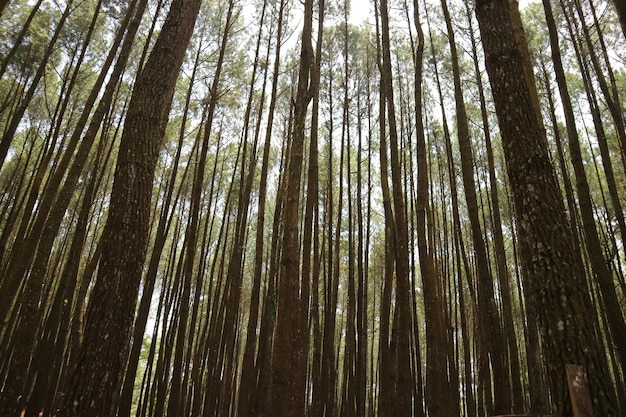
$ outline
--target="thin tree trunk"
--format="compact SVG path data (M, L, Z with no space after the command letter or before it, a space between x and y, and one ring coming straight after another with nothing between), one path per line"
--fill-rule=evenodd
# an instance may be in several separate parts
M442 308L437 289L438 274L433 259L433 248L429 247L427 232L430 207L428 154L423 119L422 83L425 39L419 16L419 0L413 0L414 23L417 33L418 41L414 53L415 70L414 83L415 121L417 144L417 187L416 218L417 246L419 257L420 270L423 283L426 330L427 370L427 379L429 388L426 392L427 408L431 409L435 416L444 410L437 411L437 407L443 407L448 396L448 388L445 377L446 371L445 359L439 353L443 353L442 322L441 314ZM417 408L422 415L423 411L421 404ZM421 385L421 380L416 382Z
M611 84L610 88L603 71L596 52L597 45L593 41L588 27L585 20L586 11L583 11L580 0L573 0L573 5L580 21L582 34L587 46L587 57L590 58L592 67L596 75L604 100L613 120L618 149L623 170L626 170L626 129L623 112L610 61L606 60L605 65ZM598 33L600 48L606 58L607 54L602 34L598 27ZM592 13L595 18L595 9L591 2ZM563 5L563 11L567 13L566 9ZM622 230L622 235L626 232ZM624 240L626 237L622 236Z
M543 4L550 37L553 64L562 104L565 115L570 156L575 175L578 198L587 250L594 275L602 294L602 298L613 341L615 345L620 363L626 364L626 326L613 281L613 276L603 255L603 251L597 230L592 200L580 148L574 113L562 63L557 32L550 3L544 0Z
M311 398L311 405L307 410L310 415L319 415L321 411L321 397L319 388L322 372L322 334L320 330L319 304L320 268L321 261L320 254L320 241L319 178L319 153L318 146L319 129L320 97L319 93L320 85L321 59L317 59L311 70L311 86L313 93L310 137L310 147L307 180L307 194L303 241L303 262L302 271L303 279L307 279L311 270L311 302L308 311L308 323L307 328L312 330L311 362L310 381L307 398ZM322 53L325 7L325 0L319 0L318 5L318 24L315 56L321 57ZM309 261L313 263L312 267L308 266ZM312 245L313 253L309 255Z
M577 60L582 76L585 87L585 91L588 99L601 157L606 183L609 193L611 205L613 209L613 215L618 224L618 230L623 243L626 236L626 222L615 179L615 173L610 155L605 129L597 99L597 96L592 83L589 66L581 48L576 41L574 44ZM564 13L566 19L569 32L571 37L576 38L575 28L572 20L567 13ZM561 8L565 11L567 6L561 1ZM622 246L622 252L626 254L626 248ZM599 79L604 78L599 75Z
M285 2L281 1L278 12L278 17L276 39L276 46L272 79L272 88L268 113L268 119L261 166L258 203L257 211L258 215L256 229L253 283L251 298L251 309L248 320L246 344L243 357L241 383L239 398L239 414L245 417L250 416L255 397L256 379L251 377L256 373L254 369L255 357L255 351L260 342L256 340L257 323L258 319L264 251L265 208L266 202L269 156L274 115L276 105L280 59L280 45L282 41L283 19Z
M26 34L30 28L30 26L37 12L41 6L44 0L38 0L36 4L32 6L31 12L21 28L20 32L16 38L12 47L10 51L6 55L3 59L0 65L0 79L2 79L7 69L9 64L17 52ZM2 16L4 9L8 3L8 0L0 0L0 17Z
M395 384L396 400L393 405L396 415L412 415L412 382L410 359L411 318L409 296L409 275L408 228L402 182L400 147L398 143L398 135L393 89L390 49L388 7L387 0L381 0L380 4L381 20L382 51L381 84L387 112L389 128L389 143L391 162L393 213L394 219L392 232L395 243L395 251L396 307L399 321L392 331L392 338L395 333L397 340L397 374Z
M33 98L39 83L45 72L46 67L49 60L55 50L55 46L67 21L73 9L73 1L68 1L65 8L45 50L43 56L39 61L39 65L31 83L16 111L12 115L11 119L5 131L0 139L0 170L4 164L7 155L12 142L20 123L23 118L27 108ZM0 7L0 13L3 11Z
M454 80L454 91L456 107L456 115L457 133L461 158L461 165L465 196L472 233L473 248L476 259L477 275L478 312L481 327L486 331L484 341L493 374L494 396L494 413L497 415L509 413L512 407L507 359L506 343L500 317L494 296L493 279L490 273L485 241L482 234L479 215L474 174L474 160L469 131L469 127L462 90L460 73L454 33L451 20L446 1L442 0L442 7L447 29L452 61L452 68Z
M183 416L185 399L185 390L182 384L184 345L192 342L188 338L189 297L191 293L192 276L195 262L198 238L200 209L209 141L211 136L214 115L219 97L218 88L228 39L232 23L231 19L233 15L234 0L230 0L215 73L209 93L209 100L204 129L202 144L192 187L191 196L191 212L188 227L186 231L185 238L187 245L184 253L183 280L183 287L181 308L178 314L179 324L173 362L172 381L167 411L167 417ZM193 338L193 332L190 332L189 337Z

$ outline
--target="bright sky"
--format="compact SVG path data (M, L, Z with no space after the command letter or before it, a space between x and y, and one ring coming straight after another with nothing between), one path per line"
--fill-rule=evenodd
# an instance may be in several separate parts
M351 24L358 25L369 18L373 22L374 16L373 0L351 0L351 7L349 21ZM291 37L287 41L283 47L288 49L292 47L297 43L299 30L295 30L291 33ZM247 3L244 7L244 14L248 20L252 20L256 18L253 10L251 4ZM520 9L524 9L529 3L539 1L541 0L518 0ZM298 25L299 27L302 23L302 16L294 15L295 19L299 20ZM425 0L428 1L441 1L439 0Z
M373 8L371 0L351 0L351 7L349 21L353 24L357 24L365 20L370 16L373 16L374 14Z
M351 13L349 19L350 23L357 24L365 20L370 16L374 16L374 12L372 4L372 0L351 0ZM528 4L534 1L539 1L537 0L518 0L520 9L524 9Z

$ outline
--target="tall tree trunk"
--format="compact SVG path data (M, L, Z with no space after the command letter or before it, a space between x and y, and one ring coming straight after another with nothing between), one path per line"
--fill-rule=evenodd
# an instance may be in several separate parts
M626 238L626 221L623 208L620 200L611 157L609 151L608 142L606 132L598 103L596 91L591 80L591 71L585 52L579 42L574 42L574 46L577 60L582 76L595 130L608 190L613 211L613 215L618 225L618 231L623 243ZM603 75L599 72L597 60L591 51L587 51L592 60L592 66L596 72L601 86L601 90L607 100L607 104L615 121L615 126L619 140L620 124L617 122L621 119L614 112L619 112L615 104L609 105L613 101L609 96ZM566 19L568 30L571 37L577 39L580 35L575 27L575 21L569 15L565 3L561 1L560 3ZM626 249L622 244L622 252L626 254Z
M532 102L527 79L520 69L523 65L521 55L515 43L508 2L502 0L482 0L477 3L476 11L485 53L485 58L500 127L509 179L513 193L514 207L517 219L523 273L532 293L531 303L538 307L537 311L545 349L545 362L557 414L565 414L570 410L565 375L565 364L576 363L585 366L589 376L595 410L602 415L616 415L616 403L605 354L600 349L593 322L594 312L587 291L586 278L580 274L578 266L581 260L576 258L571 243L571 227L567 220L554 170L549 158L545 135Z
M311 398L311 403L308 411L310 415L319 415L321 411L321 403L322 397L319 389L322 372L322 334L320 330L319 301L320 270L321 266L320 251L320 241L319 178L319 141L320 85L321 59L317 59L311 71L311 88L313 92L310 138L310 145L307 180L307 194L303 238L303 260L302 271L303 279L308 279L309 273L311 277L311 299L310 306L307 310L308 318L307 328L312 334L311 348L310 383L306 398ZM321 57L322 53L325 7L325 0L319 0L318 5L318 24L315 56ZM311 254L311 244L313 250Z
M67 400L70 415L112 416L116 413L117 394L126 364L138 290L145 258L150 220L150 205L155 167L165 132L176 82L200 7L200 0L174 0L160 34L144 68L136 81L126 117L124 132L121 141L107 224L103 232L103 246L97 278L89 303L85 333L78 360L79 365L73 373Z
M213 121L219 97L218 90L223 64L232 23L234 0L230 0L228 4L228 10L214 76L209 93L209 100L201 148L191 192L191 210L189 224L185 234L186 248L184 253L183 280L183 291L181 297L181 308L178 314L179 324L177 331L177 339L172 374L172 383L167 411L168 417L182 416L184 411L185 393L186 389L182 384L183 369L188 368L183 363L184 346L192 341L189 339L193 337L193 331L188 335L189 301L192 282L196 278L192 276L194 270L199 232L200 210L204 185L205 170L209 143L211 136Z
M448 232L445 211L443 222L443 241L439 245L443 253L439 255L441 259L441 265L438 265L440 276L436 289L441 305L441 321L440 348L443 352L434 354L441 355L445 367L447 383L448 395L458 401L457 389L452 383L456 377L449 365L454 358L450 355L455 352L448 346L450 342L447 328L450 327L449 315L446 307L449 306L446 291L447 276L451 274L450 257L455 256L457 263L461 261L472 292L474 287L473 271L469 264L462 232L458 191L456 166L447 119L447 110L444 104L443 90L435 54L435 49L429 15L425 13L429 27L431 52L434 60L434 72L442 119L441 122L443 130L443 145L445 149L445 170L447 174L450 197L449 204L442 194L442 204L451 205L452 217L452 228L451 233ZM493 406L490 381L491 377L488 356L481 355L478 362L478 389L486 395L479 396L479 405L485 403L489 414L491 414ZM450 401L442 404L429 405L436 407L445 407L444 414L459 413L458 402L454 404ZM478 344L482 353L486 348L486 328L482 326L478 328ZM442 158L438 154L441 186L445 186ZM453 253L449 254L450 241L454 249ZM477 304L476 296L473 296L473 305Z
M488 261L485 241L483 237L478 209L477 188L474 178L474 160L470 137L468 120L463 96L457 51L452 23L446 0L442 0L442 7L447 29L451 54L455 96L457 133L461 158L461 168L466 202L471 228L474 253L476 258L478 307L480 325L486 331L484 341L493 374L494 396L494 413L498 415L510 413L511 408L511 396L507 361L506 341L504 337L500 316L494 294L493 282Z
M394 223L393 236L395 243L395 258L394 262L396 286L396 306L398 317L397 325L392 331L392 338L395 333L397 340L397 374L395 384L396 399L394 406L395 413L399 415L412 415L412 380L410 358L411 318L409 296L409 272L408 229L402 180L401 158L396 123L396 116L393 91L388 8L387 0L380 1L381 22L382 58L381 75L381 85L386 106L389 128L389 143L391 162L392 194Z
M302 33L297 92L294 101L294 121L291 133L291 148L287 156L285 204L283 221L284 233L282 240L282 250L280 274L278 285L278 312L272 362L272 389L271 409L274 415L297 417L304 415L306 361L301 350L302 338L307 338L308 331L306 323L301 323L301 313L304 303L300 296L301 279L300 268L300 196L302 169L304 153L305 125L308 105L312 97L312 91L310 87L310 76L315 60L311 39L312 34L313 0L304 0L304 24Z
M152 298L157 278L157 273L163 250L165 246L172 221L171 215L175 211L180 195L181 185L173 203L172 202L180 160L186 133L189 108L196 74L199 64L201 47L199 46L196 55L194 66L190 77L188 90L181 125L178 144L172 165L172 170L162 205L162 210L156 230L155 242L151 252L147 270L144 280L144 286L137 310L137 316L134 324L132 345L129 357L129 363L125 373L124 382L118 407L118 417L130 417L132 398L136 373L149 315ZM184 173L185 175L191 164L187 163ZM198 146L195 142L194 149Z
M580 0L574 0L572 3L577 13L580 24L580 30L587 46L586 56L590 59L592 68L596 75L597 80L605 102L613 121L622 168L626 171L626 127L623 114L623 110L610 61L607 59L604 63L611 85L607 81L596 51L598 47L598 42L592 41L590 30L585 20L586 13L582 8ZM602 33L599 27L597 29L600 48L604 57L608 57ZM591 2L592 14L596 18L595 8ZM565 13L567 13L565 5L561 7ZM622 235L626 234L626 230L621 229ZM576 26L575 19L572 15L571 19Z
M341 231L341 222L338 220L333 235L333 221L342 218L343 202L342 198L343 192L343 181L340 175L337 190L338 200L335 214L334 193L335 186L332 177L327 180L326 197L324 206L327 240L326 272L324 286L324 307L322 343L322 368L319 386L319 391L322 403L320 412L330 416L333 412L336 395L335 385L337 376L335 356L336 310L338 301L337 297L339 281L338 274L339 264L336 260L336 248L339 243L339 238ZM333 157L333 140L334 128L333 117L328 120L327 132L327 150L328 154L327 163L328 172L333 172L334 168ZM328 106L332 115L334 109L333 92L333 72L330 70L328 80ZM342 158L339 165L339 172L344 164Z
M613 0L614 6L619 17L619 19L622 31L625 38L626 38L626 5L623 1L617 0Z
M259 302L261 294L261 283L264 252L264 241L265 213L269 157L273 123L276 104L280 59L280 46L282 39L283 21L285 2L281 1L278 11L278 15L276 39L276 45L272 78L272 87L268 112L268 119L262 156L257 213L253 281L251 297L251 309L248 320L246 344L244 351L239 398L239 415L245 417L250 416L254 408L255 389L257 384L256 378L250 379L257 373L254 369L255 361L255 351L260 342L256 337L259 308Z
M378 406L378 412L381 417L388 417L394 415L393 402L396 393L395 386L395 359L391 345L390 329L391 325L391 312L396 244L393 237L394 223L395 219L392 210L392 200L389 182L389 169L387 137L387 115L385 109L385 91L383 77L381 72L379 90L379 139L380 145L379 155L381 188L383 200L384 216L384 264L383 268L380 298L380 313L378 360L379 385ZM382 50L379 20L379 9L377 6L376 11L377 47L377 65L382 69ZM374 4L378 6L378 1Z
M357 208L357 299L356 325L357 339L356 353L357 351L355 384L356 394L356 416L366 416L367 376L367 355L368 337L372 337L368 334L367 322L366 317L368 305L368 300L367 275L366 268L368 264L367 259L365 254L367 250L365 235L367 232L364 227L363 210L363 197L362 150L363 146L362 129L362 120L358 117L357 126L358 131L357 166L357 196L356 200ZM357 108L361 109L361 95L357 94Z
M580 209L587 250L593 273L602 293L602 300L605 307L613 341L616 346L620 364L626 364L626 325L614 286L613 276L603 255L603 251L597 229L592 199L581 153L575 118L561 57L557 30L549 1L544 0L543 4L550 37L553 64L562 104L565 115L570 156L575 175Z
M22 100L17 108L15 113L13 113L10 121L0 140L0 170L4 164L5 160L14 137L28 107L34 96L40 81L44 75L46 67L50 58L55 50L55 46L67 21L73 9L73 1L68 1L65 8L45 50L43 56L40 60L39 65L31 83Z
M419 16L419 0L413 0L414 22L417 32L418 40L414 58L415 62L414 90L417 148L417 188L416 219L417 245L421 275L424 292L424 309L426 332L426 377L429 388L426 392L427 408L435 415L443 415L445 403L449 393L446 375L446 364L443 347L445 343L443 334L442 301L437 288L439 278L433 257L433 248L429 247L428 230L428 216L430 208L428 153L423 118L422 82L425 39Z
M262 417L271 416L272 399L271 395L273 351L272 346L276 336L277 314L277 278L279 266L279 256L281 249L280 232L282 219L285 214L285 193L287 181L284 168L286 156L282 155L276 197L269 259L270 265L268 269L268 282L261 322L259 341L258 356L255 364L257 376L257 390L249 415ZM292 127L293 108L287 123L287 131ZM283 153L288 153L285 149L289 148L290 143L288 139L287 146L283 148ZM282 7L286 4L281 2Z
M480 105L489 176L489 193L491 205L492 226L496 264L496 269L501 290L503 316L508 349L511 378L513 412L518 413L523 412L524 401L522 399L523 394L521 385L522 373L520 369L519 354L513 321L513 306L511 296L510 279L502 227L500 199L497 184L496 173L490 127L482 78L477 52L476 42L474 34L470 6L466 3L466 10L472 48L472 57L479 96ZM528 384L533 387L539 387L538 392L541 392L542 383L533 379Z
M354 253L354 212L352 198L351 151L349 81L350 71L348 46L349 42L348 15L348 3L344 1L343 6L343 20L341 24L342 40L343 69L342 132L341 138L342 155L345 151L345 175L341 169L338 174L346 177L347 213L347 239L347 289L345 293L345 306L346 311L345 318L345 338L344 345L343 358L343 376L341 386L341 399L340 416L349 417L356 415L355 368L356 358L356 329L355 325L356 309L355 264Z

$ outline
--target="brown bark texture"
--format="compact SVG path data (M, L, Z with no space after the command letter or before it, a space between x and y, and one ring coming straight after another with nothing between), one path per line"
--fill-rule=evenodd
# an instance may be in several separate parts
M124 126L110 201L109 215L102 239L102 252L96 281L87 311L87 325L76 368L73 373L67 403L67 414L73 416L111 416L115 414L115 406L127 359L138 291L145 258L150 222L150 210L154 171L164 136L176 82L200 6L200 0L174 0L160 34L142 72L135 83Z
M303 301L300 296L300 218L299 211L302 168L304 159L305 125L308 106L311 100L310 79L312 67L315 59L311 40L312 34L313 0L307 0L304 4L304 25L302 33L297 92L294 102L294 121L291 134L291 147L288 153L288 162L285 173L286 188L283 224L284 232L282 243L282 256L280 264L280 275L278 285L278 311L272 366L271 408L274 415L299 417L304 414L305 397L305 387L304 378L306 370L306 358L302 357L302 338L306 337L306 323L302 323L301 316Z
M578 267L581 260L575 256L571 235L572 231L568 221L553 167L550 160L545 137L532 102L527 79L519 68L523 68L522 56L516 46L507 0L482 0L477 3L476 11L485 53L485 58L500 127L504 152L518 226L522 272L532 295L530 302L536 306L544 347L544 357L555 410L562 415L571 410L565 380L565 365L569 363L583 364L589 371L594 405L601 415L616 415L615 394L611 386L605 354L600 348L599 340L594 328L593 319L595 313L588 294L586 279Z

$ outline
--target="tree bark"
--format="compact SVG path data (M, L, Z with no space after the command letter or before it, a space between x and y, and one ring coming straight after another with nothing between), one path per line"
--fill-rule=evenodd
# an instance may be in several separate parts
M311 41L312 34L313 0L306 0L304 4L304 24L302 34L297 90L294 102L294 121L291 133L291 145L286 170L286 187L283 223L284 233L282 240L282 255L280 263L280 276L278 284L278 312L272 362L272 388L271 409L274 415L298 417L304 415L305 399L305 385L306 363L301 351L302 338L307 338L308 330L305 323L301 322L301 313L304 303L299 294L301 281L300 268L300 196L302 169L304 154L305 126L308 105L311 100L310 77L315 58Z
M544 0L543 4L549 32L553 64L566 121L567 134L571 161L574 169L583 229L585 235L586 245L593 273L602 293L602 300L607 313L607 318L620 363L626 363L626 325L615 289L613 276L604 257L599 235L597 230L591 195L582 157L574 113L562 63L558 37L556 26L549 1Z
M522 267L522 272L531 289L532 298L530 302L536 306L545 350L545 363L548 373L555 410L559 414L566 414L570 408L565 380L565 365L569 363L583 364L588 371L593 388L592 395L596 412L603 415L616 415L616 403L605 354L601 350L593 323L594 312L587 290L585 275L581 276L578 266L581 260L575 256L571 241L571 227L568 221L553 167L550 162L545 135L532 102L527 80L522 70L522 57L516 45L507 0L482 0L477 3L476 11L485 53L485 58L500 127L518 227Z
M9 0L0 0L0 18L9 4Z
M102 237L102 253L96 282L87 311L87 325L76 368L72 376L67 403L69 407L68 414L74 416L110 416L115 415L118 391L126 364L138 290L146 252L150 220L150 205L155 167L165 132L176 82L200 7L200 0L174 0L160 34L144 68L137 79L127 114L120 146L108 218Z
M486 331L484 341L493 375L494 394L494 414L505 414L511 411L511 395L509 379L507 350L500 317L494 294L493 280L489 267L485 241L483 237L478 209L477 188L474 178L474 159L469 130L469 126L461 83L461 78L453 28L451 19L446 0L442 0L442 7L447 29L451 54L455 96L457 133L461 158L461 165L463 185L472 234L472 239L476 265L478 283L477 287L479 320L482 328Z
M35 94L39 83L44 75L46 67L50 58L55 50L55 46L72 11L72 5L73 1L68 1L65 8L46 48L43 56L40 60L39 65L31 83L22 100L18 106L0 140L0 170L3 166L7 155L14 137L28 107ZM0 15L2 10L0 7Z
M391 164L392 196L393 208L391 212L394 218L392 233L392 238L395 242L394 261L394 267L396 286L396 307L397 321L392 330L392 339L397 339L397 372L395 384L396 399L394 406L395 413L399 415L412 415L412 380L410 358L411 318L409 296L409 271L408 228L402 178L401 159L393 91L392 71L390 49L390 38L388 8L387 0L380 0L381 20L382 61L381 72L381 83L389 127L389 144Z
M626 39L626 3L622 1L618 0L613 0L614 5L619 18L620 23L623 34Z

